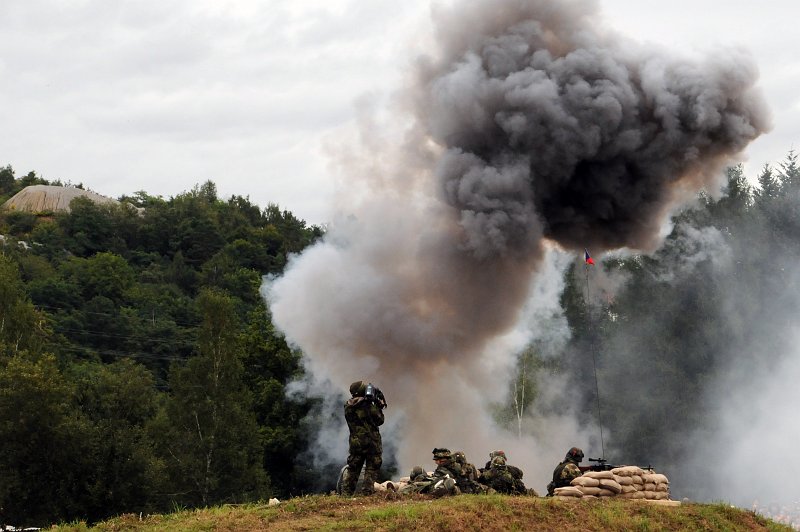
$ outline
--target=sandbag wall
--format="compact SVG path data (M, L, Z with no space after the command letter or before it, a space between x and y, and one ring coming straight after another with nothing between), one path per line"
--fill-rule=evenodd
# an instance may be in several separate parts
M573 479L570 487L555 488L555 496L566 498L601 497L617 497L629 499L662 500L669 500L669 481L665 475L657 473L650 469L645 470L635 466L624 466L605 471L588 471L581 476Z

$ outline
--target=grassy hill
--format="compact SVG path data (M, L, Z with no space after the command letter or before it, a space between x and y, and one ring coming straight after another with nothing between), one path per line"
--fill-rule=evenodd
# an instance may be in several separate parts
M393 493L363 498L345 499L334 496L314 496L291 499L272 507L262 504L227 506L152 516L126 515L88 527L84 524L63 525L54 529L62 531L136 531L267 530L274 532L297 530L457 530L565 530L641 531L714 530L736 531L743 530L792 530L753 513L721 504L685 504L675 507L659 506L640 501L603 499L585 500L562 500L494 495L428 499L421 496L400 498Z

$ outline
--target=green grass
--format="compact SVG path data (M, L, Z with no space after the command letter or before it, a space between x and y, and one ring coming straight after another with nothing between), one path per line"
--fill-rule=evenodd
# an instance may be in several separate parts
M329 496L312 496L291 499L273 507L262 504L226 506L194 510L183 510L168 514L147 516L125 515L88 527L83 522L60 525L52 530L73 532L96 531L171 531L264 530L275 532L298 530L355 531L380 530L393 531L424 529L449 531L473 530L477 531L536 530L669 531L702 530L744 531L749 530L791 531L789 527L783 526L748 511L733 508L726 504L686 504L676 507L656 506L644 502L618 499L560 500L531 497L511 497L499 495L468 495L431 499L421 496L402 497L394 494L351 499Z

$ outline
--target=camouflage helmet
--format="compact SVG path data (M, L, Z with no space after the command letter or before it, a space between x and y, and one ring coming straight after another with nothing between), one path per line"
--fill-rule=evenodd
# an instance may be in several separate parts
M489 453L489 455L490 460L491 460L498 456L502 456L505 460L506 456L505 451L501 450L496 450Z
M491 467L501 467L506 465L506 461L505 457L501 455L496 455L498 456L493 457L491 463Z
M578 463L582 461L584 457L584 453L581 449L576 447L572 447L566 454L565 459L571 461Z
M433 454L433 460L437 460L442 459L451 460L452 456L450 450L446 448L434 448L432 452Z
M365 394L367 386L364 381L359 380L359 381L354 382L350 385L349 390L352 396L362 396Z
M421 475L425 475L425 471L422 466L418 465L411 469L410 478L412 480Z
M462 451L457 451L452 453L452 459L457 463L462 464L466 464L466 460L465 453Z

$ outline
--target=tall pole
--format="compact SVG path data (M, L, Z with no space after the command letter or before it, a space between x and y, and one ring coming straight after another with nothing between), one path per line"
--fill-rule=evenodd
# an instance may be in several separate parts
M597 374L594 325L591 314L591 309L589 283L589 264L585 262L586 296L587 312L586 312L589 335L590 349L592 356L594 380L595 384L598 416L598 422L601 440L601 448L602 454L601 458L605 458L603 429L601 404Z

